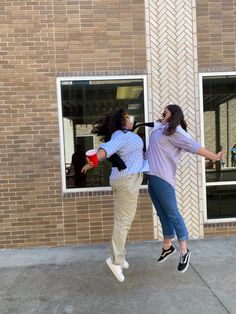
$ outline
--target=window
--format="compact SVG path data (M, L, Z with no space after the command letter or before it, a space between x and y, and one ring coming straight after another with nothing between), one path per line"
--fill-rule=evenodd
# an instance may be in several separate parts
M236 137L236 76L230 75L232 76L221 75L209 76L205 75L202 80L203 96L204 128L205 147L214 152L217 152L223 149L225 156L224 160L220 162L213 162L205 159L206 179L207 211L207 219L228 218L232 218L236 217Z
M219 218L232 218L236 216L236 185L220 185L216 186L208 186L207 189L207 202L208 218L212 219Z
M93 148L98 148L101 142L97 136L91 133L92 127L96 120L108 112L113 112L121 108L128 110L129 114L137 123L145 121L145 77L141 76L130 76L132 77L84 78L58 78L57 82L59 111L60 119L61 144L62 166L62 173L63 191L88 188L98 190L109 186L109 176L111 169L111 165L109 161L100 162L98 167L90 170L86 175L81 174L81 168L86 163L85 154L86 151ZM145 144L145 140L146 136L144 127L140 127L138 131Z

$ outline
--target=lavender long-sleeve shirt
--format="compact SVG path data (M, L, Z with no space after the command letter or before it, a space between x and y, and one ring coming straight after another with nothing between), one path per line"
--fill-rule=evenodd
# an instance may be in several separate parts
M199 150L201 146L198 142L194 141L190 135L179 126L176 129L175 133L169 136L164 134L164 131L167 125L157 122L154 127L150 136L149 146L146 153L146 157L149 163L149 172L146 174L157 176L166 181L174 187L175 187L175 179L177 166L180 156L183 151L195 153Z

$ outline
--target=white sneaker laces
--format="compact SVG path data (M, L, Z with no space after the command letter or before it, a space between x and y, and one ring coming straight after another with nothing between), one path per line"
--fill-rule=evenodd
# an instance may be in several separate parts
M181 252L180 255L180 262L179 260L180 264L183 264L186 256L188 252L187 250L187 252L183 254Z

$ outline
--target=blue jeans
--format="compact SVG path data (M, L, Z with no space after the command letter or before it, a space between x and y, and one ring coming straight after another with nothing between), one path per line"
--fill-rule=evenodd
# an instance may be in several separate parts
M178 209L175 190L169 183L157 176L148 175L148 187L149 193L156 210L158 216L159 216L162 228L164 238L168 239L175 238L175 233L179 241L187 240L188 236L188 232L184 221Z

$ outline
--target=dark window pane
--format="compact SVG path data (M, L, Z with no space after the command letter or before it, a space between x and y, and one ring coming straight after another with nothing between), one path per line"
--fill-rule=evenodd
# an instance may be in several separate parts
M113 112L121 108L128 110L130 116L137 122L144 122L144 88L142 79L124 80L108 80L66 81L61 81L61 93L63 120L65 164L66 184L66 188L102 187L109 186L109 176L111 169L111 165L109 161L100 162L98 167L88 171L86 175L80 173L82 167L85 163L85 152L89 149L98 148L101 142L96 135L91 134L92 125L98 118L108 112ZM145 144L145 128L140 128L138 132L143 139Z
M236 181L236 160L234 163L233 152L233 147L236 146L236 77L232 76L229 77L225 76L220 77L206 77L203 81L203 93L204 115L205 145L208 149L214 152L217 152L223 149L225 153L224 161L220 162L214 162L206 160L206 182L232 181Z
M236 147L236 76L219 76L217 77L205 77L203 80L203 94L204 116L205 146L211 151L216 152L223 150L225 154L224 160L220 162L213 162L206 159L206 181L211 182L236 181L236 162L234 162L234 147ZM236 185L223 185L219 186L207 186L207 215L208 219L221 218L227 218L236 217Z
M208 186L207 189L207 215L208 219L221 218L229 218L236 217L236 185L226 185L224 186Z

